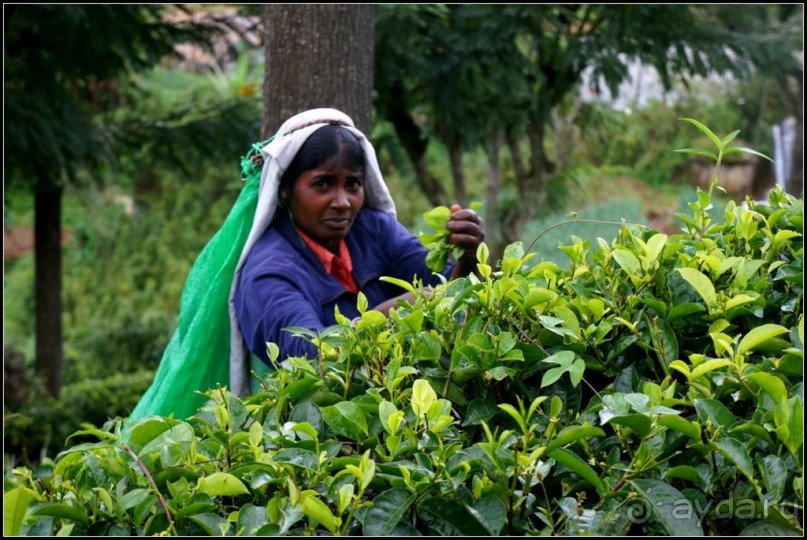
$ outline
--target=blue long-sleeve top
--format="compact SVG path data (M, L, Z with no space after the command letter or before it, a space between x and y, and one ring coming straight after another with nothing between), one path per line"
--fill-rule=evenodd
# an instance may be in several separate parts
M280 349L280 361L290 356L316 357L316 348L304 339L283 329L290 327L302 327L317 332L335 323L335 306L347 318L358 317L357 294L349 292L333 277L325 272L323 265L298 234L288 216L282 212L256 243L250 252L242 269L233 300L241 331L252 353L268 365L267 342L275 343ZM427 286L437 285L442 281L425 263L427 252L420 240L399 223L392 214L372 209L363 209L358 214L345 240L349 250L353 266L353 275L358 288L367 298L370 308L405 292L400 287L379 280L383 275L411 282L417 277ZM442 273L446 278L451 274L451 264Z

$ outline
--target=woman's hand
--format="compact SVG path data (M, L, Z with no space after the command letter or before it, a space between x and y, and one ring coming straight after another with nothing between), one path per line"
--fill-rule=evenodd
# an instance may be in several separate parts
M476 252L479 245L484 241L485 229L483 220L471 209L463 209L459 204L455 204L450 207L452 213L446 225L446 229L452 233L448 238L448 242L464 249L464 253L458 260L451 277L461 277L467 275L476 269Z

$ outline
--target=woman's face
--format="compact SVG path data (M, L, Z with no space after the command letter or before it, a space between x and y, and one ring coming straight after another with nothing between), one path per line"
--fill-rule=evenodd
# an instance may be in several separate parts
M294 183L291 193L285 195L297 228L332 252L338 253L339 240L346 236L352 225L356 215L363 206L365 197L362 172L351 167L338 160L330 160L316 168L302 172Z

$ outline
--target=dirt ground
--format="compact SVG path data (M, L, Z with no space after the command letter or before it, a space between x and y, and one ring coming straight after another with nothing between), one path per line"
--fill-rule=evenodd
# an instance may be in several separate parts
M34 231L32 227L4 227L4 259L15 259L34 249ZM72 233L68 230L62 229L62 243L68 243L72 238Z

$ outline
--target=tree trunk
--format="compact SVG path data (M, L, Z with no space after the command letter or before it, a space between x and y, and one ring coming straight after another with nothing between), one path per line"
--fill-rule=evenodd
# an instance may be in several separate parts
M399 141L410 160L415 171L416 182L421 191L433 206L447 205L448 201L445 191L441 183L429 172L426 162L426 155L428 144L428 138L422 134L420 127L416 124L403 105L405 92L401 85L397 84L392 87L390 91L394 98L391 100L387 116L388 121L392 123Z
M264 105L261 131L264 137L272 135L286 119L307 109L325 107L336 108L348 114L354 121L356 127L369 136L372 129L373 51L374 47L374 6L370 4L267 4L264 9L265 47Z
M465 208L468 204L468 197L466 191L466 185L464 171L462 165L462 159L463 151L460 145L454 143L447 145L454 188L454 202Z
M789 175L784 180L786 193L798 198L803 197L803 185L804 181L803 158L803 72L791 72L780 78L781 85L792 115L795 120L794 135L791 151L791 158Z
M552 171L553 165L547 158L544 148L545 127L539 115L532 115L527 134L530 146L530 170L526 171L521 168L521 173L516 176L518 194L518 198L514 205L502 213L500 221L502 240L504 247L521 239L527 223L532 219L536 212L544 206L548 198L547 183L548 174ZM521 162L520 156L514 156L514 162Z
M787 188L786 191L795 197L799 198L803 197L804 182L803 159L803 117L798 117L793 145L791 167L790 174L786 181Z
M35 220L34 246L35 254L35 329L36 349L35 372L44 382L48 395L58 397L62 387L63 352L62 347L63 332L62 324L61 269L62 265L61 242L61 203L63 188L59 186L52 186L47 178L40 178L39 186L35 190L34 198Z
M502 144L501 131L495 131L489 138L485 146L488 164L488 180L484 212L485 218L485 241L488 246L491 258L494 262L500 259L503 254L503 245L499 236L496 218L496 209L501 183L500 157Z

